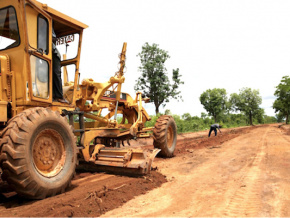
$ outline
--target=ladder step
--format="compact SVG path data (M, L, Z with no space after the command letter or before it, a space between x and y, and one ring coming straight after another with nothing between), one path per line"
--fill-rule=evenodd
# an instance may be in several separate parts
M104 161L115 162L119 162L123 163L125 161L122 159L115 158L105 157L99 157L98 156L97 161Z
M120 156L110 155L105 155L99 154L97 155L98 159L100 157L115 158L122 158L123 160L124 156Z

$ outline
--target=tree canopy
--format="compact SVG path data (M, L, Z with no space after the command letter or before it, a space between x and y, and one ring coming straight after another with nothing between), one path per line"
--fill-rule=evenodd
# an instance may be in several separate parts
M274 102L273 104L273 108L275 111L275 113L279 112L278 113L286 118L286 124L288 124L289 118L288 120L290 109L290 80L289 76L284 76L278 86L276 86L276 90L274 94L277 98Z
M214 119L216 123L217 121L217 117L219 114L227 109L227 94L225 89L213 88L215 89L209 89L202 93L200 97L200 101L204 108L209 114L211 117L212 115Z
M141 65L138 70L143 73L141 75L137 80L134 88L136 92L138 90L142 91L145 96L150 98L150 101L154 103L155 109L156 114L158 114L160 105L164 106L168 103L170 98L178 100L182 100L181 92L178 90L180 85L184 83L180 78L179 68L173 69L172 76L172 84L167 75L167 70L165 67L165 63L168 58L170 58L168 52L159 48L159 45L155 44L150 45L146 42L142 47L142 51L136 56L140 56Z
M235 93L231 94L229 102L230 102L232 110L235 111L239 111L244 112L246 116L248 116L250 125L253 125L253 117L256 116L260 116L263 112L259 106L262 102L262 98L259 94L259 90L253 90L250 88L243 88L239 90L239 94Z

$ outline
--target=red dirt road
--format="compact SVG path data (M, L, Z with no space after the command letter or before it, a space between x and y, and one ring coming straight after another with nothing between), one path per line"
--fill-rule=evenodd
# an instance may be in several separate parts
M250 217L265 216L290 216L290 208L289 204L290 196L289 192L290 170L290 136L286 135L284 131L277 127L279 125L270 125L249 129L251 130L221 144L218 137L217 143L203 149L195 150L191 153L183 155L179 155L171 160L164 160L157 163L161 173L169 178L169 182L162 185L160 188L153 190L145 195L140 196L120 207L105 214L104 216L208 216L246 216Z
M78 172L77 176L72 183L72 187L64 194L39 201L29 201L19 197L9 190L6 184L0 181L0 216L118 216L158 216L246 216L250 217L257 216L290 216L290 188L289 184L290 178L290 136L287 129L278 128L278 124L235 129L223 130L223 134L216 137L207 138L207 132L203 132L179 135L175 158L168 159L155 158L154 167L158 167L150 176L136 178L125 176L119 176L101 173ZM143 144L149 147L151 142L146 140Z

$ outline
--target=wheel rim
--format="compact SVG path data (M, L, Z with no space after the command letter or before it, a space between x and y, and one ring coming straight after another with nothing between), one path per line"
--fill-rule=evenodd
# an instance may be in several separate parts
M52 129L45 129L39 133L34 141L32 148L34 164L35 167L39 173L46 177L52 177L57 175L63 168L65 162L66 156L63 140L60 134L56 131Z
M167 130L167 147L170 148L171 148L173 144L174 136L173 130L171 126L169 126Z

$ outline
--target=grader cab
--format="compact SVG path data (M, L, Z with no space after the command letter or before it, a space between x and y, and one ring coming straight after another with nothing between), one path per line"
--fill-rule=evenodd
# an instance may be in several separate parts
M0 61L1 67L0 86L0 171L2 179L8 182L19 194L29 198L40 199L62 193L68 187L75 172L76 165L81 161L89 163L94 166L114 169L121 172L125 169L138 174L145 174L150 172L152 162L157 153L164 157L172 157L176 143L176 126L174 120L171 116L161 116L157 121L154 127L146 128L145 123L151 119L141 104L150 100L143 97L141 92L137 93L135 99L126 93L121 93L121 88L125 80L124 72L127 44L124 43L120 56L120 69L107 82L101 83L96 82L91 79L84 79L81 83L79 68L83 30L88 26L80 22L34 0L10 0L0 2ZM62 91L66 102L61 102L53 100L54 88L53 84L54 78L53 53L56 48L61 58ZM154 137L154 149L144 149L140 146L128 146L131 139ZM122 117L122 121L118 123L117 117ZM57 39L53 42L53 33Z

